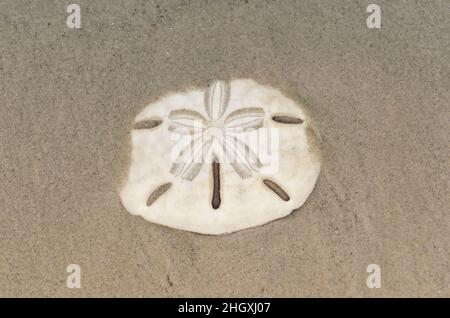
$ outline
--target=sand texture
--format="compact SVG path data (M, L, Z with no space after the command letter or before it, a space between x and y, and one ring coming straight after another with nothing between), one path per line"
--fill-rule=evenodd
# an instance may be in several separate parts
M351 296L355 297L426 296L450 297L450 228L449 203L450 13L448 1L377 1L382 10L382 28L371 30L366 27L368 1L136 1L81 0L82 29L69 29L66 25L66 2L2 0L0 6L0 296L139 296L158 297L193 296ZM287 217L265 225L226 236L205 236L155 225L127 212L120 203L118 192L127 172L130 156L130 132L134 119L147 105L169 92L207 85L213 79L228 80L245 77L280 89L288 96L303 103L321 135L319 144L323 157L321 172L315 189L302 208ZM373 263L381 266L381 289L368 289L366 267ZM66 285L68 264L81 265L81 289L69 289Z

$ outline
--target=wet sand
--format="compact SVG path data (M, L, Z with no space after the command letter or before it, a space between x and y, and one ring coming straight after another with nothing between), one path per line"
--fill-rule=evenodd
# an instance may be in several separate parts
M378 1L382 11L382 29L370 30L366 27L366 1L303 1L78 1L82 11L82 29L67 28L65 3L58 1L20 2L9 0L0 3L0 241L0 296L140 296L156 297L195 296L345 296L359 297L450 296L449 191L450 12L447 1L420 2ZM152 224L129 214L120 204L118 190L127 170L130 151L129 134L134 117L150 102L169 92L205 84L214 79L250 78L275 87L305 104L321 135L322 171L315 189L303 207L284 219L231 235L215 237L184 232ZM81 265L81 289L68 289L66 267L73 263ZM381 289L368 289L366 267L373 263L381 266Z

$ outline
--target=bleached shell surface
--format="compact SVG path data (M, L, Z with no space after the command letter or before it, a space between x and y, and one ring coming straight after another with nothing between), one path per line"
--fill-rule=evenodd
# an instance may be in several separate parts
M238 109L248 107L259 107L264 109L264 128L270 129L277 128L279 137L278 169L263 169L259 172L254 172L250 178L242 179L228 163L221 164L221 206L217 209L212 209L211 202L213 187L211 164L205 163L197 176L191 181L185 180L170 173L173 158L172 149L178 141L168 129L169 123L169 112L178 109L189 109L197 111L207 118L204 101L204 89L194 90L173 94L147 106L136 118L136 122L156 118L163 121L160 125L152 129L135 129L131 132L132 144L132 155L127 180L120 193L123 205L131 214L140 215L149 221L178 229L207 234L223 234L261 225L268 222L288 215L295 209L300 207L312 192L320 171L320 161L308 142L306 131L310 121L301 106L283 95L279 90L266 86L262 86L251 80L232 80L230 84L231 92L229 105L224 116ZM290 201L284 201L263 183L263 179L269 179L281 186L290 197ZM152 192L161 185L172 182L171 187L152 204L147 207L147 201ZM272 116L285 115L301 118L305 121L299 125L284 124L273 121Z

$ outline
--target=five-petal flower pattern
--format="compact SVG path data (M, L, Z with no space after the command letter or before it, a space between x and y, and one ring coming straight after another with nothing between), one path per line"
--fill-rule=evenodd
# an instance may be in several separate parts
M256 153L247 143L243 134L262 128L264 124L264 112L263 108L251 107L241 108L227 114L227 109L230 102L230 86L225 81L215 81L205 92L205 105L206 117L194 110L188 109L179 109L171 111L169 115L170 122L169 131L191 138L191 142L186 145L179 153L169 172L186 180L192 181L197 175L209 156L214 163L229 163L240 177L244 179L250 177L253 171L257 171L262 165Z

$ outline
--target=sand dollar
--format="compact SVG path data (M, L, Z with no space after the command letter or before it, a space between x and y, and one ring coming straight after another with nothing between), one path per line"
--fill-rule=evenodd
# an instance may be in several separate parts
M311 124L301 105L286 97L277 89L259 84L251 80L234 80L230 82L215 81L209 87L171 94L147 106L135 119L135 126L131 133L132 143L131 164L126 182L120 192L122 203L129 212L152 222L179 229L208 234L223 234L261 225L289 214L303 204L313 189L320 171L320 161L308 138L308 128Z

